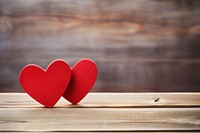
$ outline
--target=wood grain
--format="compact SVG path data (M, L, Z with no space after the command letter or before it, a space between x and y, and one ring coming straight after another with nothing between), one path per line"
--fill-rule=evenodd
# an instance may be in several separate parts
M142 108L163 107L200 107L200 94L198 93L89 93L80 103L79 105L71 105L68 101L63 98L61 98L55 107L58 108L111 108L139 108L144 107ZM43 106L38 103L29 96L28 94L24 93L0 93L0 108L42 108Z
M69 62L72 67L79 59L86 57L92 59L97 63L99 71L99 77L93 91L100 91L131 92L135 91L139 92L162 91L200 91L200 70L200 44L200 0L143 0L119 0L115 1L111 0L92 0L88 1L58 0L32 0L28 1L24 0L0 0L0 87L0 91L23 91L18 84L18 75L22 67L29 63L35 63L40 65L45 68L53 59L61 58Z
M19 93L0 93L0 132L71 132L122 132L126 131L133 132L194 132L200 132L200 106L199 93L140 93L136 94L132 93L90 93L78 107L63 106L64 101L61 99L56 107L51 109L37 105L27 94ZM152 106L154 102L162 102L158 105ZM159 100L157 96L161 97ZM112 106L117 105L119 106ZM125 105L127 106L120 106Z
M55 131L117 131L187 131L191 130L196 131L200 130L200 123L199 119L200 113L200 108L147 108L149 109L141 108L113 108L56 108L52 109L38 108L15 108L13 111L13 108L1 108L0 117L0 131Z

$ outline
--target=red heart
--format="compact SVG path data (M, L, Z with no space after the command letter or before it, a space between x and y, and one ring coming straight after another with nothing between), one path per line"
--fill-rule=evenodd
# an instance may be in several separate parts
M63 97L73 104L76 104L82 100L87 94L90 91L94 84L96 80L98 72L96 65L94 62L88 59L85 59L81 60L77 63L75 65L72 69L72 72L70 84L69 84L67 89L64 94Z
M62 60L55 60L48 66L46 70L44 70L40 67L36 65L33 64L25 66L22 70L20 74L20 82L23 89L34 99L38 102L42 104L47 107L53 107L63 94L65 91L69 83L71 75L71 70L68 64Z

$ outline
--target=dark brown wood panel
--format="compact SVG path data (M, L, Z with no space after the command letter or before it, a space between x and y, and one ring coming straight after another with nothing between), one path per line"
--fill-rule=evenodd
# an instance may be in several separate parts
M92 91L128 91L132 92L145 91L200 91L200 1L198 0L103 0L93 0L83 1L79 0L75 1L71 0L28 0L0 0L0 91L22 91L18 81L18 75L23 66L29 63L35 63L45 68L51 61L57 58L62 58L69 62L72 67L76 61L82 58L90 58L97 62L99 73L98 79Z

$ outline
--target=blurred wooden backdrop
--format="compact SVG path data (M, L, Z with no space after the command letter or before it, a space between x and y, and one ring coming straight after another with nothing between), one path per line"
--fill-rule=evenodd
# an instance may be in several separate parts
M0 91L6 92L23 91L20 86L18 80L18 75L23 66L29 63L36 63L44 68L53 60L59 58L66 60L72 67L80 58L91 58L97 63L99 71L98 79L92 91L134 92L161 91L200 91L200 0L0 0Z

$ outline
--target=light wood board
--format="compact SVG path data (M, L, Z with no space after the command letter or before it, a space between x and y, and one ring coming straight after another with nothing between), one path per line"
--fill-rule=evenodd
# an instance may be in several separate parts
M193 130L200 130L200 108L56 108L52 109L42 108L19 108L15 109L11 108L5 108L1 109L0 118L0 131L171 131L178 130L176 131Z
M55 106L56 107L62 108L69 107L74 107L72 108L78 107L83 108L81 107L93 108L91 107L98 108L103 108L107 107L112 108L117 108L144 107L199 107L200 105L200 93L90 93L77 105L71 105L68 101L63 98L62 97L59 101ZM28 94L24 93L0 93L0 108L27 108L44 107L41 105L31 98Z
M111 132L122 132L126 131L143 132L176 132L180 131L187 132L191 131L196 132L200 132L200 93L89 93L79 105L74 106L63 99L59 101L55 108L49 109L50 108L45 108L36 102L25 93L0 93L0 132L18 131L21 132L27 131L34 132L32 131L59 132L67 131L70 132L78 131L91 132L98 132L102 131Z

